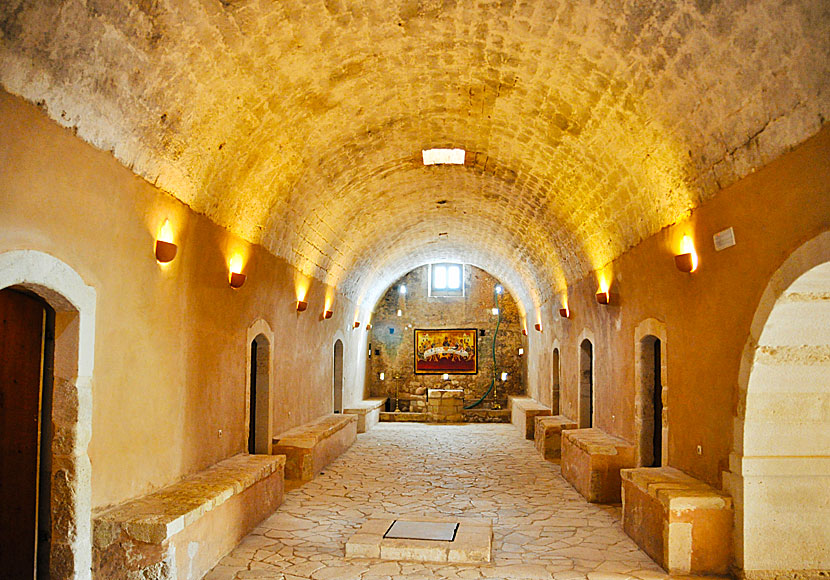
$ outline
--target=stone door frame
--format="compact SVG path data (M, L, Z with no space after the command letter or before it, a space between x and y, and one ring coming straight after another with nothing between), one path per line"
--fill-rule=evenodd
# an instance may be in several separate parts
M51 496L52 530L50 561L50 577L56 580L91 580L91 465L88 455L88 446L92 430L92 388L96 302L96 290L85 283L79 274L64 262L48 254L33 250L13 250L0 253L0 289L16 286L24 288L38 295L53 308L62 331L55 339L55 353L52 420L54 427L52 450L52 492Z

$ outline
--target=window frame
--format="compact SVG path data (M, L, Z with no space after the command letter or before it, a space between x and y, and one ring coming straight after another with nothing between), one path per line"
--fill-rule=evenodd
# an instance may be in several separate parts
M437 262L429 264L428 275L428 296L442 298L454 298L458 297L462 298L466 296L465 271L465 264L453 262ZM447 275L446 277L447 287L443 288L435 288L434 283L434 267L441 266L446 268ZM449 288L449 282L450 276L449 271L450 267L458 267L459 273L459 280L460 286L456 289Z

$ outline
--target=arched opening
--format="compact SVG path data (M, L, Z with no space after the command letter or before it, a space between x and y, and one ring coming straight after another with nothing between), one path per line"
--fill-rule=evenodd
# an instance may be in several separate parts
M552 354L552 381L551 412L555 415L559 415L560 401L560 353L559 348L554 348Z
M662 466L662 418L663 412L662 389L662 370L661 343L660 339L652 335L648 335L640 340L639 372L640 378L639 384L641 402L639 414L640 421L640 466L657 467Z
M580 428L591 428L593 424L594 401L593 400L594 378L594 371L593 348L592 342L586 338L580 343L579 366L579 412L578 423Z
M91 469L87 449L91 434L92 398L91 381L94 359L95 291L84 283L78 274L61 261L40 252L26 250L0 253L0 291L2 295L3 335L0 343L3 383L12 382L17 391L11 400L6 392L2 393L3 445L19 443L6 430L11 427L9 414L23 413L36 427L27 431L28 443L19 450L28 473L24 488L14 501L27 504L28 519L27 528L13 528L13 541L6 536L12 510L3 497L2 545L0 549L0 567L13 578L89 579L91 564ZM4 457L0 461L0 480L3 488L24 475ZM22 573L12 562L18 558L30 566ZM28 400L22 400L23 390L27 390ZM6 373L16 373L13 379Z
M249 413L248 450L249 454L268 454L270 449L269 426L270 409L269 405L270 377L270 342L264 334L259 334L250 342L250 370Z
M339 338L334 345L333 370L333 413L341 413L343 409L343 343Z
M10 578L48 578L51 541L51 412L54 354L54 310L40 297L23 289L0 289L0 361L0 418L0 509L3 513L0 524L0 566Z
M743 567L746 577L768 577L786 570L788 575L830 569L830 528L827 524L830 519L830 396L830 260L806 271L778 294L754 348L746 392L743 432L743 456L740 460L743 482Z

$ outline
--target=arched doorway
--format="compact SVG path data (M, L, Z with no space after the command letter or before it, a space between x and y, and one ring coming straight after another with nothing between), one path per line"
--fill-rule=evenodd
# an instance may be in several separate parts
M333 413L341 413L343 409L343 344L341 340L337 339L334 345L333 372Z
M667 392L666 387L666 366L665 362L666 344L666 329L663 323L654 319L648 319L639 324L635 330L635 427L637 435L636 461L638 466L657 467L667 464L667 439L668 433L667 410L665 406Z
M587 337L580 343L579 352L579 415L578 420L579 428L591 428L593 424L594 400L593 402L594 379L594 367L593 344Z
M249 454L268 454L270 450L270 433L269 429L270 409L270 368L271 352L270 342L264 334L258 334L250 343L250 368L248 450Z
M38 361L36 387L40 405L39 420L40 454L36 455L39 477L36 493L43 494L40 512L35 524L40 527L38 536L44 538L37 561L37 578L87 580L91 573L91 469L87 449L91 434L92 400L91 380L94 363L95 290L84 283L77 273L58 259L37 251L24 250L0 253L0 288L6 299L11 293L23 295L29 302L28 306L13 305L18 317L23 307L37 319L36 310L42 312L39 332L36 321L29 321L30 346L40 341L40 346L21 348L20 339L6 340L2 355L3 366L8 367L9 348L16 342L19 354L29 361ZM21 576L5 567L9 548L18 549L22 544L31 547L30 541L20 534L15 544L4 546L2 568L12 576L32 578L32 573ZM5 463L0 477L5 483L11 480ZM49 332L56 327L60 332Z
M552 375L551 382L552 386L551 405L551 411L553 415L558 415L560 406L560 351L558 347L555 347L552 352Z

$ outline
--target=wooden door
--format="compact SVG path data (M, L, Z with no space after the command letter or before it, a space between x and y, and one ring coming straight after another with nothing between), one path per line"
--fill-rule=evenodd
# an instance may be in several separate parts
M29 579L34 577L36 564L40 414L45 314L44 303L38 299L6 288L0 292L0 569L4 578Z

